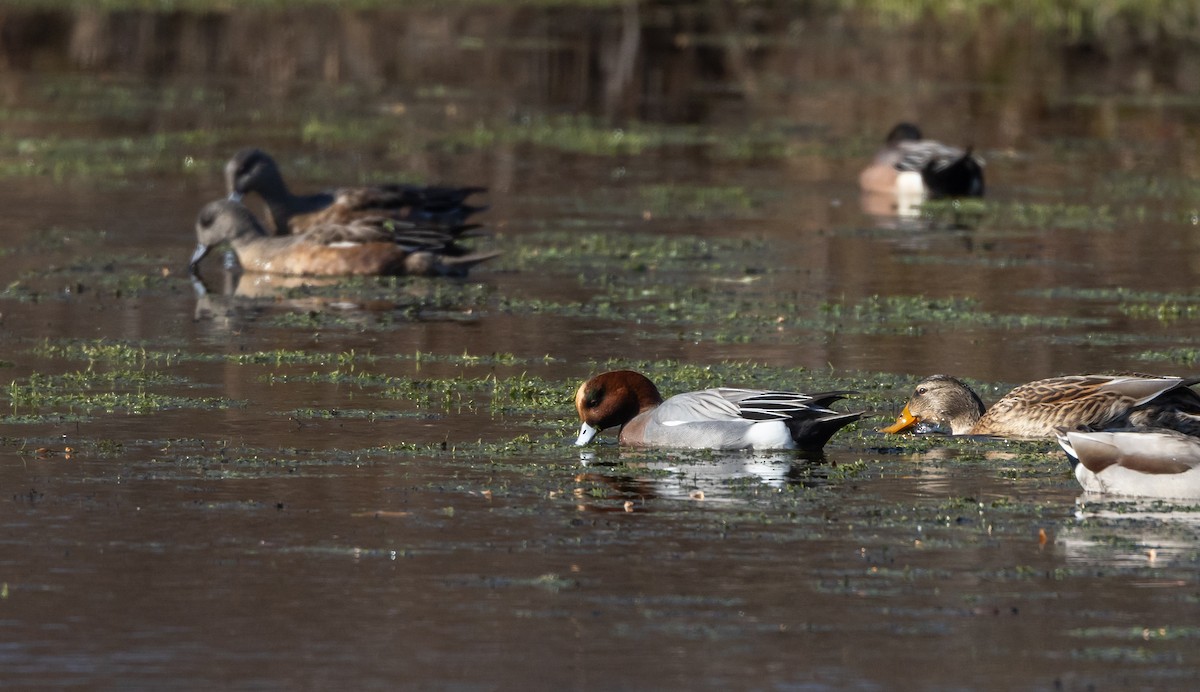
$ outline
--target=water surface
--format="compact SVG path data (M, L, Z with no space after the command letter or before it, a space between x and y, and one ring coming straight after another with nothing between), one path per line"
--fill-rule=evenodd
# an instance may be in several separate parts
M1171 688L1195 679L1197 525L1193 507L1081 497L1063 456L1048 444L887 438L875 432L922 375L946 371L971 379L991 401L1013 384L1067 372L1134 370L1196 375L1200 111L1196 43L1185 33L1144 40L1144 24L1113 25L1089 39L1018 22L959 17L909 23L890 15L805 13L789 5L636 3L613 7L482 7L277 11L16 11L3 16L0 356L7 379L0 472L0 681L17 688L556 688ZM489 186L486 246L506 253L463 281L356 281L319 285L229 275L215 257L194 284L185 273L197 210L224 193L223 161L247 144L269 149L297 189L393 179ZM644 369L668 391L717 384L862 391L843 405L872 415L832 440L824 456L622 452L610 444L582 453L573 446L572 394L582 379L611 366ZM934 137L974 146L988 161L989 195L982 204L932 206L915 219L876 214L860 200L854 176L896 120L915 119Z

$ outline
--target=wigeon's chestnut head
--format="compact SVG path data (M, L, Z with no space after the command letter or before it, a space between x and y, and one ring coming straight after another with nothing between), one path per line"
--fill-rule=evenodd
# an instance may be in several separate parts
M454 230L436 230L381 218L363 218L349 224L322 224L299 234L287 236L269 236L251 212L240 203L224 200L217 200L205 206L198 215L196 224L197 246L188 266L194 274L200 262L213 247L228 241L245 271L293 275L320 276L351 275L384 275L463 276L474 265L497 256L498 252L465 254L454 244L458 237Z
M1057 428L1076 429L1080 428L1105 429L1139 426L1171 428L1187 434L1200 435L1200 394L1189 387L1199 381L1167 376L1123 374L1063 376L1035 381L1015 388L988 409L978 395L963 382L948 375L934 375L918 383L896 422L881 430L890 434L908 430L920 423L947 428L954 435L989 435L1008 438L1051 439L1057 437Z
M664 401L656 386L642 374L627 369L602 373L584 382L577 391L575 402L582 423L576 445L586 445L603 429L620 426L619 444L631 446L728 450L751 449L789 449L820 450L836 431L859 418L863 413L837 413L826 406L852 392L843 391L814 394L729 388L718 388L675 395Z
M860 188L865 192L891 194L901 198L979 197L984 194L983 160L972 153L971 147L963 149L924 139L918 126L901 122L888 133L884 147L877 152L872 162L859 175Z
M1165 429L1122 430L1093 432L1058 429L1057 434L1058 442L1067 454L1077 479L1085 491L1115 495L1196 501L1200 498L1200 438Z
M446 227L461 227L472 214L485 210L486 206L467 205L468 198L487 189L482 187L432 187L401 184L349 187L306 195L295 195L289 190L274 159L261 149L248 148L239 151L227 162L224 173L230 201L240 201L245 194L257 193L267 205L275 233L281 235L303 231L314 226L329 223L345 224L364 216L382 216L390 219Z

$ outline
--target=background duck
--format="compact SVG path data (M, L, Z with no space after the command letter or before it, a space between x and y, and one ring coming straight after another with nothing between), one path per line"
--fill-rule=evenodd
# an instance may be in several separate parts
M888 134L884 147L877 152L871 164L859 174L860 188L865 192L894 194L902 198L925 197L929 198L980 196L984 194L983 160L972 153L971 148L963 149L924 139L919 128L911 123L898 123Z
M730 388L718 388L679 394L664 400L655 385L645 376L632 370L604 372L584 382L577 391L575 402L582 423L577 445L587 445L601 430L620 425L619 444L633 446L726 450L747 449L791 449L820 450L835 432L861 417L861 413L837 413L826 406L852 392L828 392L809 395L800 393Z
M455 234L434 229L409 226L389 219L363 218L348 224L321 224L301 233L287 236L270 236L250 211L240 203L227 200L217 200L206 205L198 216L196 224L197 246L188 265L193 273L212 248L224 242L230 243L243 269L247 271L292 275L382 275L463 276L474 265L497 256L499 252L464 254L454 246Z
M307 195L293 195L286 185L274 159L260 149L248 148L237 152L225 165L225 178L230 200L239 202L245 194L257 193L267 206L275 232L279 234L294 233L316 225L328 223L347 223L362 216L385 216L399 220L454 227L463 225L471 215L487 208L468 205L465 201L474 194L487 191L482 187L435 187L395 184L341 188Z
M1018 386L987 409L979 396L960 380L948 375L934 375L918 383L896 422L882 431L894 433L909 429L922 421L948 427L954 435L968 434L1020 438L1054 438L1059 427L1104 429L1136 426L1172 428L1188 434L1200 434L1200 395L1189 387L1200 380L1163 376L1125 374L1121 375L1076 375L1045 379Z
M1057 440L1069 457L1075 476L1085 491L1110 494L1168 499L1200 499L1200 439L1171 430L1132 430L1089 432L1057 430Z

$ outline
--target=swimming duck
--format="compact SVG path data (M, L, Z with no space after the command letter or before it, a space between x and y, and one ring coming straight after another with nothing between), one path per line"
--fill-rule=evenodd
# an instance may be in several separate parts
M631 446L726 450L749 449L789 449L820 450L836 431L859 418L862 413L837 413L826 406L852 392L830 392L808 395L799 393L729 388L718 388L680 394L664 400L656 387L647 377L633 370L609 371L595 376L579 386L575 399L576 407L582 422L576 445L587 445L601 430L620 425L619 444Z
M1069 457L1075 476L1085 491L1118 495L1158 498L1200 499L1200 439L1171 430L1129 430L1090 432L1061 429L1057 433L1058 442Z
M924 139L919 128L909 123L899 123L889 132L885 144L877 153L871 164L859 174L860 188L865 192L894 194L901 198L922 197L934 198L980 196L984 194L983 160L972 153L971 148L963 149Z
M455 233L413 226L388 219L364 218L348 224L325 223L298 234L286 236L270 236L250 211L240 203L218 199L201 209L196 224L198 244L188 266L194 274L200 262L214 246L227 242L231 244L243 269L248 271L292 275L381 275L464 276L472 266L501 254L497 252L458 255L453 245Z
M230 201L240 201L245 194L258 193L267 206L276 234L294 233L315 225L327 223L347 223L361 216L387 216L394 219L447 226L461 226L469 216L486 208L468 205L466 201L472 194L486 192L484 187L431 187L397 184L343 188L307 195L293 195L286 185L274 159L260 149L248 148L237 152L226 164L225 175Z
M977 394L961 381L948 375L934 375L918 383L896 422L881 431L894 433L909 429L922 421L950 427L952 434L989 435L1016 438L1053 438L1058 427L1074 428L1085 427L1097 429L1137 426L1167 427L1191 434L1200 434L1200 395L1189 387L1199 381L1176 377L1130 374L1115 375L1082 375L1055 377L1024 384L1014 389L988 409Z

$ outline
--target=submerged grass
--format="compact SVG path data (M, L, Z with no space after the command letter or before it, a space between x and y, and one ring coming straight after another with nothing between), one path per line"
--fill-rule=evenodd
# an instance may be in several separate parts
M176 349L155 348L146 343L126 342L109 340L45 339L42 343L30 349L30 353L41 358L75 360L97 363L128 365L169 365L184 362L220 362L239 365L318 365L352 369L387 362L435 363L490 368L497 366L542 365L553 363L557 360L549 356L538 358L522 358L509 353L473 354L467 351L457 354L443 354L426 351L383 355L351 349L339 352L280 349L239 353L202 353Z
M668 125L639 122L628 122L616 125L585 115L552 115L528 114L506 123L479 122L468 132L449 135L442 140L442 146L453 150L464 149L491 150L500 146L522 144L587 156L636 156L650 151L672 147L704 147L713 157L723 159L742 159L783 158L794 151L789 136L782 127L759 126L733 132L718 132L696 126Z
M220 167L222 161L198 159L195 151L211 149L219 140L212 130L200 130L157 134L145 137L126 136L107 139L89 138L70 138L54 135L37 138L27 137L6 142L0 136L0 145L17 151L17 157L0 162L0 177L48 177L57 181L75 177L83 177L108 185L131 185L135 176L167 172L178 175L209 176L211 171Z
M31 374L25 381L14 381L7 389L9 403L15 416L56 416L64 412L68 414L98 411L111 413L121 411L132 414L143 414L164 410L184 408L209 409L225 409L240 405L236 402L218 397L189 397L146 391L147 387L179 384L179 379L153 372L121 370L101 373L85 371L56 375ZM131 391L112 391L124 388Z
M499 311L518 314L548 314L644 325L673 332L679 331L720 343L743 343L761 339L776 341L799 332L918 335L934 330L967 325L981 329L1096 326L1108 323L1105 318L996 313L982 310L977 300L965 297L935 298L924 296L872 296L856 301L818 303L792 289L781 290L775 277L786 269L765 270L769 248L759 239L702 238L684 235L652 236L636 233L546 231L537 233L506 261L507 267L525 272L569 274L588 295L587 301L526 298L512 292L498 299Z
M1093 205L1039 202L1004 202L975 199L960 200L930 200L921 205L922 216L941 226L957 226L966 222L973 227L1001 230L1033 230L1056 229L1110 230L1116 227L1118 219L1127 219L1134 211L1124 206L1119 213L1105 205Z

